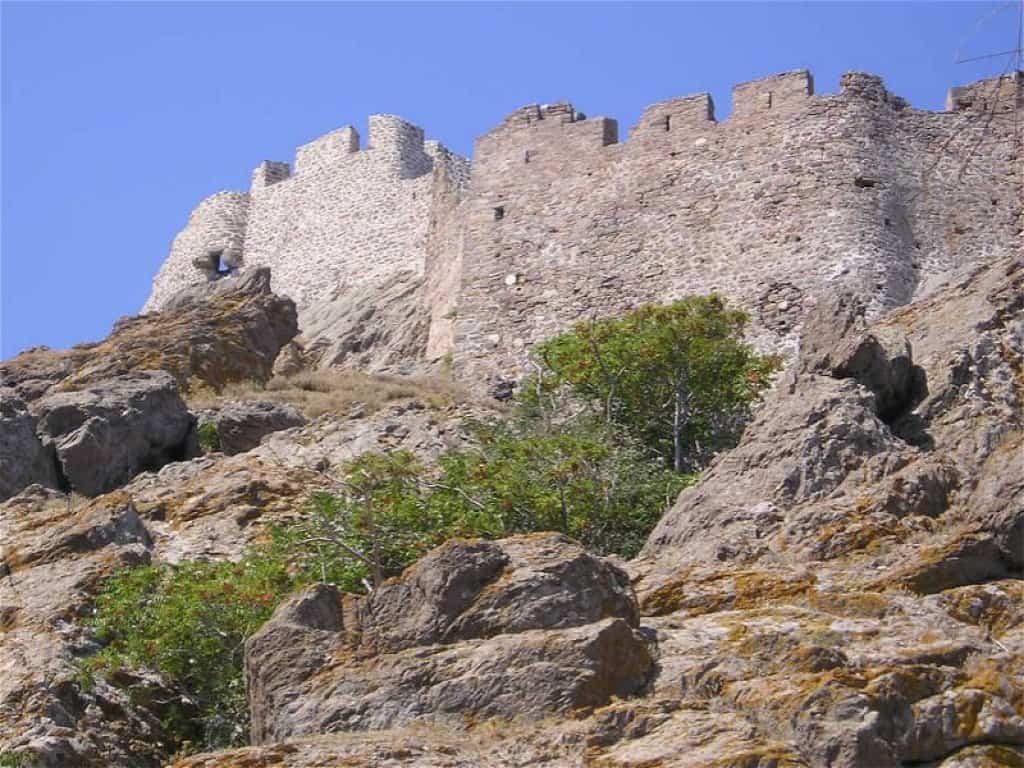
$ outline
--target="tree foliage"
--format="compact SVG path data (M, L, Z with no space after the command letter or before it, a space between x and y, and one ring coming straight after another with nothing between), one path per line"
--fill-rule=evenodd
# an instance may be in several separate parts
M247 736L248 712L242 673L244 642L270 615L280 600L298 584L286 561L263 550L250 552L239 562L186 561L178 565L151 565L120 570L107 580L97 596L91 625L104 649L84 662L84 673L88 678L99 672L144 668L152 669L183 690L195 703L200 713L198 722L181 721L164 723L180 741L191 740L209 749L244 743Z
M734 441L751 404L757 399L780 364L776 358L760 356L742 338L748 318L743 312L727 308L717 295L689 297L665 306L647 305L623 316L582 323L536 347L535 356L542 366L539 378L527 391L534 402L556 389L565 388L609 422L626 428L649 449L667 458L676 471L695 470L715 451Z
M536 531L558 531L575 538L595 552L633 557L661 515L692 478L671 472L649 458L628 436L594 419L581 417L546 428L536 421L525 428L494 422L477 427L477 449L451 453L440 460L443 473L430 498L431 505L458 509L460 514L478 521L478 528L495 536Z

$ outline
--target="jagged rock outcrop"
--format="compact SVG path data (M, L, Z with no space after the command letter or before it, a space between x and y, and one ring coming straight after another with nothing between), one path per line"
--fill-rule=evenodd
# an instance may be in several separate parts
M590 555L568 538L553 534L514 538L495 542L450 542L361 600L347 603L332 587L314 587L280 607L271 620L246 643L246 665L255 744L298 736L346 730L375 730L400 725L421 717L537 717L604 705L614 696L628 696L641 688L654 664L644 641L635 630L638 615L626 574L608 562Z
M292 405L255 401L239 401L228 403L218 408L197 414L197 427L201 429L206 424L212 425L216 435L216 444L213 448L228 455L246 452L258 446L263 437L274 432L304 425L308 420Z
M121 674L116 686L100 679L91 687L82 686L78 659L90 649L90 641L78 622L89 611L89 597L104 577L120 567L149 562L152 542L130 500L115 493L83 504L50 489L32 486L0 506L0 751L33 755L30 766L41 768L76 768L80 766L122 766L157 768L162 764L170 738L162 722L175 708L184 713L190 712L190 702L151 674Z
M834 323L843 338L807 339L803 368L789 375L772 394L735 449L717 459L698 486L686 490L649 538L646 555L664 557L668 550L690 562L712 563L717 560L754 559L767 553L809 548L811 559L828 540L875 514L875 522L895 525L913 518L933 519L945 513L971 520L979 506L965 503L975 491L999 497L981 506L992 523L1000 510L1019 508L1019 485L1005 479L1015 460L1024 423L1024 394L1018 378L1024 351L1024 264L1011 260L969 274L938 296L892 313L870 327L856 333L849 322ZM1018 515L1014 512L992 533L1010 542ZM903 410L893 411L891 405L903 401ZM907 385L918 389L909 400ZM824 347L839 350L822 356Z
M38 428L46 444L53 446L60 463L63 476L74 490L92 496L116 488L144 469L158 468L170 461L184 459L186 439L192 420L170 374L160 371L141 371L102 381L78 391L58 391L49 393L33 403L33 411L38 419Z
M203 385L218 388L231 381L268 380L278 351L298 333L294 302L271 293L269 269L255 269L213 284L213 288L182 295L170 310L119 320L106 340L61 351L36 347L0 364L0 378L27 400L33 400L55 387L62 391L79 390L114 377L143 370L162 370L172 375L180 387Z
M160 723L176 713L187 716L192 704L155 675L142 670L116 673L83 688L79 663L98 649L83 623L101 581L119 568L151 562L177 562L189 558L236 558L249 544L265 535L267 525L300 515L312 492L334 488L333 469L365 449L406 448L427 459L459 440L460 409L442 412L412 402L397 403L369 417L339 419L331 416L271 434L256 450L229 456L220 453L168 464L155 472L143 472L122 487L89 500L33 485L0 506L0 753L32 754L44 768L158 768L175 750L175 741Z
M697 485L684 491L648 541L643 557L624 565L593 556L562 536L538 535L488 542L450 542L363 598L321 584L290 598L247 644L254 747L182 759L189 768L326 765L683 767L986 768L1024 763L1024 263L1018 257L972 272L931 297L867 324L850 296L818 299L798 361L761 408L737 447L719 457ZM76 661L97 650L81 621L102 578L123 565L201 557L235 558L273 522L300 514L310 492L334 487L341 464L365 450L407 448L428 460L460 440L461 409L439 410L409 401L371 415L331 416L265 434L245 452L173 462L86 502L35 485L0 505L0 752L30 750L46 768L155 767L170 758L162 721L171 708L190 704L145 670L82 688ZM171 376L134 371L73 384L75 374L38 349L21 359L12 382L23 400L1 413L20 429L43 432L56 450L92 419L130 420L129 433L145 432L150 388L174 399ZM113 461L83 462L86 478L111 470L130 437L108 446ZM234 295L224 283L204 299L210 306Z
M13 389L0 388L0 501L6 500L31 484L38 484L55 489L59 483L54 453L51 447L45 446L36 433L36 417L31 414L25 404Z

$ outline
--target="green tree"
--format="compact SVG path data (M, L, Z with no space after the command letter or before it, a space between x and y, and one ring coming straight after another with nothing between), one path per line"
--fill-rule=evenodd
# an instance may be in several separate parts
M777 358L758 355L742 338L748 318L743 312L727 308L717 295L689 297L665 306L647 305L623 316L584 323L537 346L534 352L542 371L526 394L534 402L559 388L567 388L573 395L602 414L607 423L624 426L652 450L666 457L677 473L697 468L714 451L734 440L751 404L757 399L780 364Z

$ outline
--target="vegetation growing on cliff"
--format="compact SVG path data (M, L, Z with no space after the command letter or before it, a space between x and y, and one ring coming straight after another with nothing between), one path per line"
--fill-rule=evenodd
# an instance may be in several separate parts
M780 365L777 358L761 356L742 338L749 317L743 312L727 308L719 296L691 296L668 305L647 305L623 316L582 323L536 347L535 356L543 365L536 381L526 391L535 403L564 387L610 424L620 425L652 452L662 455L677 472L697 469L715 452L735 441L749 410Z
M150 667L187 692L200 710L200 719L170 724L180 741L194 740L209 748L242 743L249 725L242 670L244 641L267 619L285 594L314 581L332 582L347 592L363 592L398 574L432 548L453 537L493 537L552 530L569 535L597 553L634 557L659 518L693 477L680 470L698 466L709 451L727 443L777 364L754 353L741 338L745 315L727 310L716 297L697 297L665 307L646 307L624 317L580 326L540 347L545 366L505 419L472 424L472 446L443 454L435 467L425 467L409 451L367 452L347 464L333 479L335 491L313 493L302 517L275 528L238 563L195 561L125 570L108 581L98 597L92 626L105 648L84 665L87 674L127 667Z
M83 677L124 668L148 668L158 672L189 695L200 713L196 721L181 715L164 724L181 741L209 748L246 743L248 714L242 670L244 641L267 620L280 600L301 583L284 560L261 547L238 562L186 561L176 566L156 565L121 570L107 581L95 600L95 614L90 624L105 648L83 663Z

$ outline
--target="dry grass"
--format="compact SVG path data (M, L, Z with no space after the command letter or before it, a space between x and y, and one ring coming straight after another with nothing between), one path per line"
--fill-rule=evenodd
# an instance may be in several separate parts
M301 373L287 377L276 376L264 384L259 382L239 382L227 384L220 392L203 386L191 389L186 397L191 410L217 407L229 401L246 400L292 404L311 419L328 413L343 416L350 414L358 407L369 415L391 402L415 399L432 408L441 409L457 403L469 402L471 398L461 385L444 376L402 376L379 374L371 375L353 371L324 370Z

